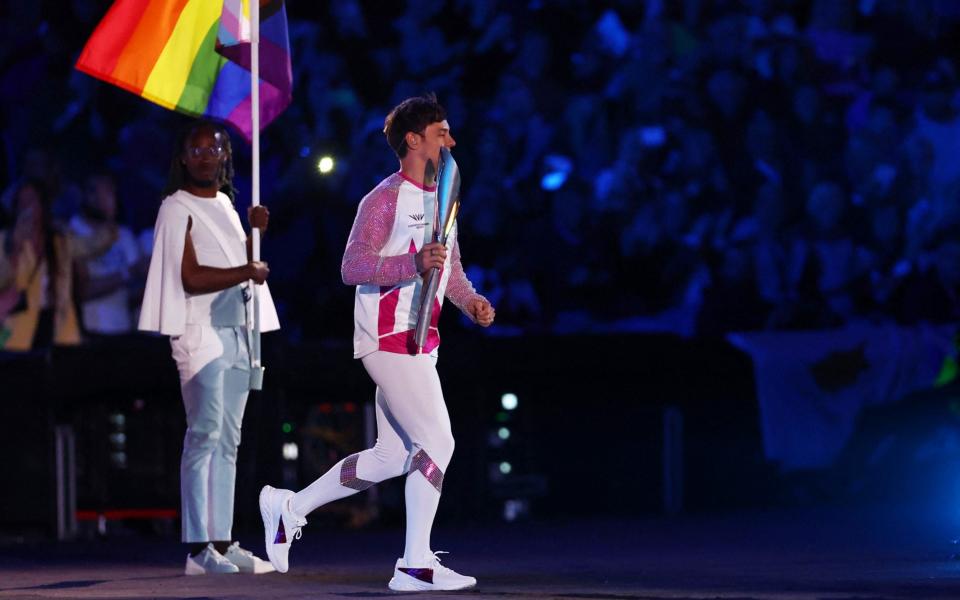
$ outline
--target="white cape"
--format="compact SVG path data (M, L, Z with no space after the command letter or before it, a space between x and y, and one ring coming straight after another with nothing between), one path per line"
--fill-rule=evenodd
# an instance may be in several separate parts
M199 220L186 206L191 200L178 198L179 191L163 200L154 229L154 243L139 320L138 329L174 336L183 334L186 322L186 292L183 287L181 269L188 220L192 215L194 223ZM260 330L264 332L278 330L280 326L276 310L268 285L264 284L256 286L259 296ZM241 239L246 239L239 217L226 195L218 192L217 201L227 204L236 235ZM231 266L241 266L246 263L236 256L226 256Z

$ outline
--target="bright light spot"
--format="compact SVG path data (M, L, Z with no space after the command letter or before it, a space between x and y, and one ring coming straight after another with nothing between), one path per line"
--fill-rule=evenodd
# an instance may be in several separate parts
M512 469L512 465L508 462L500 462L499 469L502 475L506 475L511 473Z
M285 433L290 433L292 430L292 424L288 422L284 422L282 426L282 431Z
M318 169L321 174L328 174L333 171L335 165L333 157L327 156L322 156L318 162Z
M501 402L502 407L506 410L513 410L517 408L518 404L518 398L516 394L511 393L507 393L502 395Z
M571 159L565 156L556 154L551 154L544 157L544 174L541 180L541 186L544 190L551 191L559 189L563 186L572 170L573 163Z
M502 427L498 429L498 436L501 440L505 440L509 439L511 434L510 430L506 427Z
M292 442L288 442L283 444L282 452L284 459L292 461L297 460L299 452L297 444Z
M542 177L541 184L542 189L549 191L554 191L561 188L567 179L567 174L562 172L553 172L546 174Z

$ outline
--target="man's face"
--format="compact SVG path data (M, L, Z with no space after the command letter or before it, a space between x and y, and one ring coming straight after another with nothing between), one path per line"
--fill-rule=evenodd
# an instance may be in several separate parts
M188 139L182 153L182 161L193 184L203 187L210 187L217 183L221 167L226 157L223 143L222 134L207 128L203 128L194 132Z
M426 159L432 161L435 165L439 164L440 151L442 147L453 148L456 142L450 134L449 125L446 120L433 123L427 126L422 134L412 134L418 138L418 144L417 151Z
M456 146L456 142L454 138L449 124L447 120L441 121L441 126L446 129L446 133L445 137L446 141L445 145L448 149L452 149Z

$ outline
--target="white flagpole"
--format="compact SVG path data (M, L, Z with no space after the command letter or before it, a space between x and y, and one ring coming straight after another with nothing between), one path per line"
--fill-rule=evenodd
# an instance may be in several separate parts
M252 204L257 207L260 203L259 170L260 112L259 79L259 0L250 0L251 24L251 106L252 128ZM259 260L259 229L253 228L253 260Z
M251 107L252 129L252 207L260 206L260 108L259 85L259 51L260 25L259 0L250 0L251 46ZM251 389L261 389L263 376L261 362L259 292L258 285L252 285L253 319L253 330L250 348L251 362ZM252 239L252 260L260 261L260 230L254 226L251 231Z

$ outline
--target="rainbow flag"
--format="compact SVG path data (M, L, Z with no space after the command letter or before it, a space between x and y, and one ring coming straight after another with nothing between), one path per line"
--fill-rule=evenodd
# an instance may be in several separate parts
M187 114L224 120L232 124L249 140L252 133L251 113L249 0L116 0L87 42L76 64L78 70L127 90L161 106ZM260 122L262 128L274 120L290 103L292 96L292 74L285 7L282 0L260 0Z

